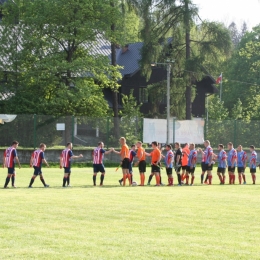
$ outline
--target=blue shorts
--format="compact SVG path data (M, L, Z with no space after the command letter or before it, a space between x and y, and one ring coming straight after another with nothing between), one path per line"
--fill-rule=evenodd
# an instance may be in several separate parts
M42 172L41 167L39 167L33 166L34 170L34 175L37 176L41 174L42 174Z
M100 172L103 173L105 172L105 169L103 164L93 164L93 172L96 173Z
M15 168L13 166L12 168L8 168L8 174L14 174L15 172Z
M70 174L71 172L71 168L69 167L64 167L64 173L66 173Z

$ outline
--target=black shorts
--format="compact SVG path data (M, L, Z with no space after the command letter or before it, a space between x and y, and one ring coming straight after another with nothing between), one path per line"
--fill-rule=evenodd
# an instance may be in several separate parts
M172 175L172 168L166 168L166 171L167 175Z
M42 174L42 172L41 167L39 167L33 166L34 170L34 175L37 176L41 174Z
M237 169L238 173L244 173L245 172L245 168L243 167L238 167Z
M235 167L228 166L228 172L230 172L234 173L235 171Z
M205 164L205 167L206 171L212 171L213 167L213 165L212 163L209 167L209 164Z
M145 173L146 171L146 161L142 160L143 161L140 161L138 166L140 174L141 173Z
M195 167L194 167L191 169L188 165L186 170L188 174L189 173L193 174L195 171Z
M129 170L130 161L129 158L124 158L122 162L122 169L126 169Z
M207 168L206 170L206 166L205 162L201 162L201 168L203 172L206 172Z
M66 173L70 174L71 172L71 168L69 167L64 167L64 173Z
M8 174L14 174L15 172L15 168L13 166L12 168L8 168Z
M158 165L159 166L153 165L152 164L151 171L153 173L155 172L158 173L156 172L160 173L160 166Z
M177 168L175 168L176 173L180 173L182 168L181 166Z
M256 168L250 168L250 173L256 173Z
M226 168L218 167L217 172L218 173L225 174L226 170Z
M96 173L100 172L103 173L105 172L105 169L103 164L93 164L93 172Z
M181 166L182 170L187 170L188 166L186 164L185 166Z

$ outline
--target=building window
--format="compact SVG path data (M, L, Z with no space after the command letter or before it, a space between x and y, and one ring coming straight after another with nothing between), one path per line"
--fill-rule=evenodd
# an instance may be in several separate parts
M142 103L148 103L148 92L147 88L143 87L140 87L139 90L139 102Z

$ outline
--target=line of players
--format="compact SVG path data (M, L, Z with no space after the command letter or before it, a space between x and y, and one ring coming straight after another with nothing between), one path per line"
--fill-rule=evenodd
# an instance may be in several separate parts
M189 185L189 175L191 175L191 181L190 185L194 184L195 174L194 176L197 160L197 154L202 152L202 161L201 166L202 170L201 179L202 184L206 172L207 174L204 184L212 184L212 173L213 165L218 159L218 167L217 174L220 180L220 184L225 184L225 176L226 168L228 168L229 180L229 184L235 184L235 168L238 167L238 171L239 183L246 184L245 170L248 158L246 152L243 151L241 145L235 150L232 143L228 143L228 154L224 151L224 147L221 143L218 147L219 152L218 155L214 154L212 149L208 140L204 142L205 149L195 149L195 144L185 145L182 150L179 142L175 142L175 151L173 151L171 145L166 145L166 156L163 155L157 141L152 142L153 151L150 153L145 152L140 141L131 146L131 151L127 146L125 137L120 137L121 151L115 151L114 147L108 151L104 151L104 142L99 142L97 148L95 148L92 154L93 160L93 185L96 186L96 178L98 173L101 172L100 181L100 185L103 185L105 174L105 168L103 163L104 155L113 152L120 155L123 178L118 182L125 187L127 178L130 186L133 182L132 169L134 158L138 160L134 165L139 167L140 179L140 186L144 186L146 169L146 157L151 157L151 173L147 185L149 185L154 175L156 179L156 186L163 185L161 181L161 160L164 159L168 181L168 186L173 186L174 182L173 173L173 168L177 172L178 184L180 186L184 184ZM4 186L6 189L10 181L15 189L15 160L18 164L19 168L21 167L16 150L19 144L17 141L13 141L12 146L5 150L3 158L3 167L8 167L8 172ZM28 187L32 188L35 178L39 175L44 187L50 187L45 182L42 172L42 161L49 167L43 153L46 149L46 145L42 143L37 150L34 151L31 157L30 166L34 168L34 173L31 179ZM77 156L72 153L72 143L68 143L66 147L62 152L60 158L60 169L64 168L63 187L70 187L71 159L83 158L82 154ZM254 185L256 180L256 167L257 155L255 151L255 147L250 145L251 156L249 161L250 171Z

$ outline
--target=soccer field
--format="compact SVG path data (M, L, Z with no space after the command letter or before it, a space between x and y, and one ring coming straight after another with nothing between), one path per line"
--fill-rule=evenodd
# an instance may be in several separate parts
M71 182L72 188L62 188L62 170L52 168L48 169L44 168L45 181L51 188L43 188L42 184L37 177L32 189L27 189L32 173L32 169L17 169L17 189L0 189L0 259L139 259L260 259L260 185L251 185L251 178L247 172L247 179L248 185L221 186L215 173L213 179L214 185L208 186L199 184L200 180L200 170L196 172L195 186L156 187L152 186L138 187L120 187L118 183L121 174L114 169L107 169L107 173L103 187L92 187L92 168L72 168ZM6 175L6 169L1 169L0 180L3 186ZM166 184L166 175L163 171L163 180ZM139 175L135 174L135 178L139 183Z

